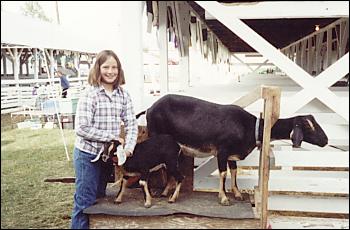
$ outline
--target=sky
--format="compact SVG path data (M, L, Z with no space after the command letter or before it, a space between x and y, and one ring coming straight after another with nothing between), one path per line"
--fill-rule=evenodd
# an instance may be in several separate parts
M117 34L120 27L121 20L119 16L119 5L124 3L121 1L87 1L83 2L79 1L57 1L59 10L60 24L65 27L80 31L84 34L88 34L91 39L94 36L99 36L93 31L102 31L108 33L112 32ZM143 32L144 42L149 49L154 50L159 49L155 39L155 27L152 31L152 34L146 33L146 22L147 24L146 13L143 14L144 20L143 19L144 34ZM53 19L53 23L57 23L56 8L56 1L39 1L39 3L48 17ZM25 4L26 1L2 1L3 10L14 13L23 14L21 9Z
M116 2L98 1L87 1L82 3L81 1L58 1L60 24L66 26L78 26L84 28L91 28L92 26L99 25L103 18L108 17L108 22L106 23L111 23L111 19L112 20L118 21L118 15L117 10L118 5ZM56 10L56 1L40 1L39 3L42 7L48 17L53 19L53 22L57 23ZM5 10L16 13L22 14L21 7L25 5L25 1L2 1Z
M27 1L2 1L2 5L6 11L10 11L10 12L22 14L21 7L25 5L23 4ZM41 1L40 4L44 10L47 16L51 18L54 18L55 14L55 1Z

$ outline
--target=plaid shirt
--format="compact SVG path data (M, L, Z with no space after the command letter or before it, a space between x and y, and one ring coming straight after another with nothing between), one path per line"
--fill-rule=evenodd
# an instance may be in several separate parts
M111 97L107 95L103 86L98 87L91 87L86 90L79 99L75 121L75 129L77 136L75 143L76 147L81 150L92 154L97 155L101 148L104 142L118 139L121 131L120 127L123 121L125 132L125 149L131 151L132 153L136 144L138 131L137 122L134 112L131 99L129 93L125 90L119 87L112 92Z

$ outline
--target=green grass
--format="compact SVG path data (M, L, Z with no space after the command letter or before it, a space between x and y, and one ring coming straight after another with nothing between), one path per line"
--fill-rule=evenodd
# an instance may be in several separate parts
M51 130L43 129L38 130L22 129L2 129L1 136L1 228L70 228L70 217L73 204L73 197L75 189L73 183L55 183L43 182L46 178L69 177L74 177L74 170L72 160L72 154L74 145L75 135L73 130L64 130L70 161L67 160L60 130L56 128Z

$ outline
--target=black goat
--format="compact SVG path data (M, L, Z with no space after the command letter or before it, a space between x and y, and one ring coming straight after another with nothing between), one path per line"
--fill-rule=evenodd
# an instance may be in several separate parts
M225 192L225 182L228 164L231 172L232 190L236 199L243 199L236 182L237 168L236 161L245 159L248 154L256 147L258 141L262 141L264 121L251 114L240 107L235 105L222 105L209 102L191 97L171 94L164 96L157 101L146 111L140 113L136 116L138 117L146 113L147 126L150 137L161 134L169 134L180 144L184 154L196 157L203 157L211 155L217 156L220 175L219 202L224 205L229 205L229 201ZM272 128L271 133L271 140L286 139L291 139L294 147L300 147L302 141L323 147L328 144L328 138L318 123L317 123L312 115L298 116L286 119L278 119Z
M139 184L143 187L144 197L145 201L144 206L148 208L152 206L150 191L149 193L148 183L149 173L158 169L163 165L165 165L167 174L168 182L164 190L161 195L163 196L167 196L171 185L171 177L174 177L176 182L176 187L174 193L169 198L168 203L174 203L178 197L182 181L184 178L178 170L178 159L181 149L177 142L169 135L159 135L148 139L140 143L136 144L132 157L127 158L125 162L122 166L117 166L117 169L122 171L123 177L120 185L120 189L115 199L115 203L121 203L123 195L127 186L127 179L131 176L140 176ZM102 154L102 159L105 161L111 158L116 164L118 161L118 156L114 155L120 142L118 141L113 141L108 143L104 146L104 150Z

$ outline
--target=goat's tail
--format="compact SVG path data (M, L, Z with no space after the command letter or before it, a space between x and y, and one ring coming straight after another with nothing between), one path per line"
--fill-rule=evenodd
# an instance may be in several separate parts
M141 115L146 114L146 110L145 110L141 112L136 115L136 119L138 119Z

